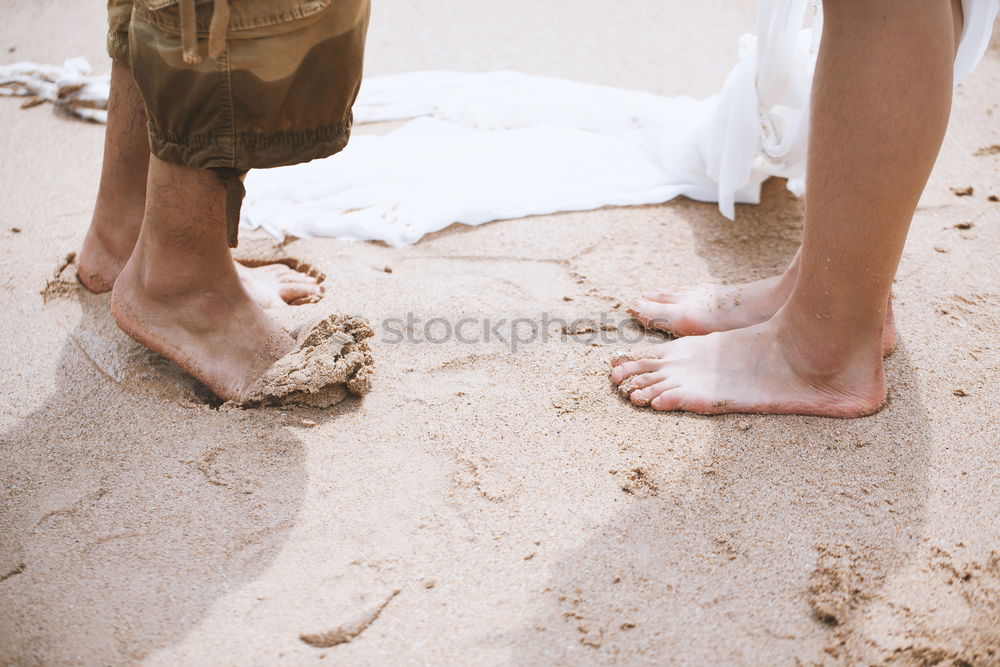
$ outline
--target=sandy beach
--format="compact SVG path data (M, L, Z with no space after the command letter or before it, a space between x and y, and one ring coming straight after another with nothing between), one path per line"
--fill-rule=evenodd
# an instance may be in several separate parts
M738 415L712 418L638 410L619 397L608 377L611 354L641 336L628 326L623 304L646 288L712 281L733 282L777 274L796 251L803 207L777 180L766 184L761 206L739 206L735 223L722 218L715 205L686 201L448 228L406 248L314 238L278 244L261 232L242 232L239 256L289 258L324 274L325 299L299 308L298 317L340 312L366 317L377 333L370 345L377 364L370 394L331 407L219 408L180 368L144 350L117 329L108 298L83 291L62 261L82 243L97 191L104 127L56 115L49 104L22 111L20 99L0 99L0 457L0 664L373 665L805 664L1000 665L1000 116L1000 32L979 68L957 89L949 134L912 226L894 290L901 344L888 361L890 404L875 416L858 420ZM522 71L671 95L713 94L736 60L738 35L754 29L754 2L629 0L614 9L591 0L423 3L375 1L366 71L372 75L431 69ZM56 63L81 55L106 72L104 3L6 0L0 30L0 62ZM517 346L482 334L482 321L548 320L548 335ZM434 318L474 321L464 342L425 325ZM414 338L395 335L410 314Z

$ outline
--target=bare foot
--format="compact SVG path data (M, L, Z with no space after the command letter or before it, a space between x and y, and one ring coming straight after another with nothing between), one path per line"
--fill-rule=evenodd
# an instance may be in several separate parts
M99 209L104 208L100 202L77 258L77 275L80 282L91 292L102 293L111 291L115 281L131 254L139 234L144 206L142 202L118 206L120 215L110 222L104 222L105 214Z
M253 267L246 266L236 261L237 273L248 295L263 308L277 308L284 307L298 300L319 295L322 291L315 278L281 263L276 263Z
M785 303L794 287L797 269L793 262L793 267L780 276L740 285L706 284L648 292L631 304L628 310L629 314L645 327L670 333L679 337L705 334L749 327L769 320ZM890 298L883 335L883 353L886 357L894 351L897 341L897 335L892 306Z
M822 358L812 346L816 340L802 332L792 333L779 316L762 323L735 330L682 338L656 346L646 358L632 359L625 357L614 360L611 379L634 404L662 411L680 410L708 414L747 412L752 413L797 414L848 418L872 414L880 409L886 398L886 382L880 356L871 359L858 352L849 359Z
M234 279L236 289L213 291L170 291L150 289L142 280L142 270L129 263L122 271L115 283L112 295L112 313L122 330L153 351L175 362L224 400L241 401L246 393L271 365L295 347L293 339L271 320Z
M138 236L138 226L134 231L118 228L115 234L102 233L103 226L92 223L77 260L79 281L91 292L100 293L111 291L115 281L131 254ZM301 299L319 295L322 291L314 277L281 263L276 263L253 267L244 266L236 260L237 273L246 291L255 302L263 308L279 308Z
M704 284L691 287L682 287L648 292L630 306L628 312L645 327L669 332L677 336L702 335L718 331L725 331L742 328L763 322L771 318L786 301L794 285L795 277L784 275L741 285Z

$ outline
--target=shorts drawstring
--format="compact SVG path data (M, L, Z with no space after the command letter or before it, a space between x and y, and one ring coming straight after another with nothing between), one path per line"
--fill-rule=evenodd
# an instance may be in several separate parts
M201 57L198 51L197 20L195 0L179 0L181 39L183 59L186 64L196 64L201 62ZM230 8L228 0L214 0L212 19L209 30L208 50L210 58L217 59L227 50L228 30L230 18Z
M227 49L228 28L230 19L230 8L228 0L214 0L213 17L210 25L209 38L209 56L217 61Z

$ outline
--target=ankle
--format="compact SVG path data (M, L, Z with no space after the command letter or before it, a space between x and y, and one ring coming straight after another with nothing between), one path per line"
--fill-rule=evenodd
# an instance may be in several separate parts
M132 291L138 292L145 298L161 302L177 303L190 302L208 297L215 301L233 300L244 295L238 275L230 258L226 257L228 261L212 262L172 261L177 258L159 258L146 247L135 252L121 272L120 280Z
M835 385L865 381L882 370L882 327L868 328L812 317L786 305L775 316L773 320L787 360L799 376L820 384Z

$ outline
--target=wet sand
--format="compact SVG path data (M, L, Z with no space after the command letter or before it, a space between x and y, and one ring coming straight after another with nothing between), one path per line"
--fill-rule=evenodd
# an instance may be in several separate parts
M645 288L702 281L735 281L774 274L794 255L802 207L777 181L767 184L763 206L740 208L733 224L712 206L688 201L450 228L406 249L326 240L297 240L276 249L263 235L244 233L241 249L249 258L279 253L325 274L325 300L302 308L301 318L341 312L368 318L376 333L369 343L377 364L368 395L328 407L219 408L175 366L139 348L113 325L107 296L94 296L54 277L60 261L81 243L97 187L104 127L59 117L47 105L21 111L20 100L0 100L0 309L0 456L0 662L16 664L296 664L324 660L345 664L538 664L789 663L995 664L1000 661L1000 373L1000 202L1000 109L1000 44L957 92L951 129L915 220L895 286L901 345L888 362L891 403L874 417L853 421L790 417L664 415L633 408L621 399L607 378L609 359L626 335L624 301ZM636 1L613 13L597 2L376 3L369 45L369 74L441 68L475 71L506 68L669 94L710 95L735 61L737 35L753 28L753 3ZM105 71L103 2L12 1L0 26L0 61L56 62L80 54ZM409 312L423 324L432 319L554 319L548 339L511 347L464 329L473 342L395 342Z

